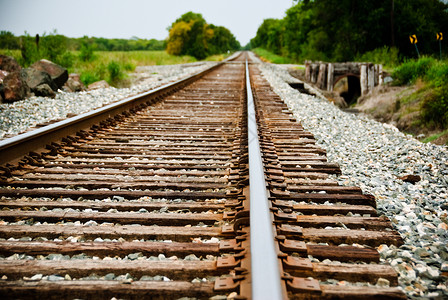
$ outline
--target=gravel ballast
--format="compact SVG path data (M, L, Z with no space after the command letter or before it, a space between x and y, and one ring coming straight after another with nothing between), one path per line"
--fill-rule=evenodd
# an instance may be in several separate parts
M365 193L373 194L377 198L378 212L387 216L403 237L405 244L398 248L393 246L383 245L378 248L383 262L387 262L393 266L399 275L399 282L402 289L411 298L444 299L448 297L447 278L443 274L448 272L448 151L446 147L422 143L410 136L399 132L395 127L372 120L365 116L345 113L328 101L300 93L290 87L288 83L299 81L289 75L286 69L275 65L261 63L259 67L278 95L283 99L306 130L314 134L318 144L327 151L328 161L340 163L343 175L335 178L343 185L353 185L361 187ZM139 67L136 71L137 84L130 88L122 89L110 88L78 93L59 92L55 99L35 97L9 104L0 104L0 139L17 134L37 125L83 113L102 106L151 89L204 69L215 63L201 63L179 65ZM414 184L398 179L405 175L419 175L422 180Z
M122 88L120 89L112 87L77 93L59 91L54 99L34 96L27 99L8 104L8 103L0 104L0 139L10 137L31 129L38 125L64 119L68 117L78 115L131 96L153 89L157 87L180 79L203 70L215 64L215 62L199 62L194 63L175 65L151 66L137 67L133 75L137 83L129 88Z
M340 163L343 175L336 178L340 184L360 186L365 193L373 194L377 198L378 212L388 217L402 236L405 244L398 248L382 244L378 249L382 260L392 265L399 275L399 284L409 298L444 299L448 298L447 278L441 274L448 271L448 227L447 223L448 207L448 147L422 143L410 136L399 132L395 127L377 122L367 117L345 113L328 101L300 93L290 87L288 83L297 81L282 67L270 64L260 64L263 74L273 87L275 92L282 98L306 130L314 134L318 144L327 150L328 161ZM412 184L398 178L406 175L419 175L422 181Z

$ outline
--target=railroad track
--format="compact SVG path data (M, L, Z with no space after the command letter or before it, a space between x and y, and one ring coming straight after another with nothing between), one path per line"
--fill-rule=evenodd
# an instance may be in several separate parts
M342 173L337 165L326 160L325 151L317 146L312 135L301 127L261 75L255 64L244 63L248 55L243 54L233 60L223 63L189 79L102 109L40 130L0 142L1 170L0 207L0 294L3 298L96 299L124 298L167 299L189 298L238 299L401 299L406 297L397 286L397 275L391 267L382 263L375 247L384 244L400 245L402 240L386 218L377 216L374 198L355 187L339 186L329 175Z

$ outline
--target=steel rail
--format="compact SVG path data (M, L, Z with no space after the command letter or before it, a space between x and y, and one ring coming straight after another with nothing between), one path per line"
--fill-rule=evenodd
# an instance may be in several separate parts
M102 121L112 118L126 111L141 108L156 102L158 98L165 96L171 92L176 91L201 77L224 63L224 61L202 71L196 73L186 78L162 86L154 89L119 101L67 119L9 138L0 141L0 166L9 163L15 163L19 159L26 155L31 151L38 152L44 150L47 145L59 140L64 137L74 134L81 130L87 130L93 125L98 124ZM236 55L225 61L236 59Z
M250 80L248 64L246 59L246 82L247 96L248 118L248 135L249 169L250 234L251 271L252 293L252 299L283 299L281 283L281 277L278 262L278 256L276 252L274 237L274 229L268 202L268 193L265 180L257 127L254 103Z

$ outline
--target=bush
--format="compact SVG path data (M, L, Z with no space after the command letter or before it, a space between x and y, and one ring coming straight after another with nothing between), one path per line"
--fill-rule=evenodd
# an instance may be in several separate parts
M412 82L417 78L414 78L415 74L415 65L414 61L409 61L404 63L393 71L392 76L394 78L394 82L392 82L396 85L404 85Z
M62 66L66 68L70 68L74 65L75 57L71 52L68 51L63 54L63 55L58 58L58 63Z
M65 67L71 67L74 62L74 57L67 49L67 42L68 38L62 35L58 35L56 31L55 31L49 35L43 34L39 40L39 46L37 46L35 38L26 33L24 36L20 37L20 45L21 57L18 61L22 66L27 67L33 63L41 59L46 59Z
M448 62L446 61L438 61L433 64L431 68L427 71L425 79L426 80L431 83L434 87L440 87L448 84Z
M48 35L43 35L40 39L39 50L41 57L49 60L57 64L61 64L61 60L63 56L67 53L67 37L57 34L56 29L52 34Z
M107 66L107 67L109 74L109 81L111 84L115 84L119 81L123 79L125 75L120 64L115 61L111 61Z
M436 59L429 57L423 57L415 62L415 79L420 78L425 78L428 72L436 63L437 62Z
M127 71L132 72L134 71L136 67L133 63L127 62L123 64L123 68Z
M95 57L93 49L93 46L89 45L87 41L83 41L80 49L80 53L79 56L80 60L84 61L85 62L92 61L96 58Z
M394 79L394 85L402 85L415 83L418 77L419 78L425 79L426 75L432 67L432 66L436 64L436 59L428 57L424 57L418 60L410 60L404 63L400 66L395 69L392 75Z
M107 74L106 66L102 63L101 63L99 64L98 64L93 67L84 69L80 71L81 75L80 76L80 80L87 86L92 83L98 81L105 79Z
M446 128L448 127L448 86L444 85L434 89L433 93L430 94L423 100L421 108L421 115L424 121L428 124L435 127Z
M92 83L98 81L102 79L94 72L86 71L80 75L80 80L87 86Z
M430 97L428 97L422 102L421 113L423 120L430 125L442 128L448 128L448 61L438 61L432 63L431 67L426 72L424 79L434 90Z
M424 88L427 92L420 94L424 96L421 102L421 115L423 122L433 127L444 128L448 128L448 61L437 61L436 59L428 57L424 57L418 60L411 60L406 62L393 71L394 82L399 85L413 83L418 79L419 79L425 82ZM414 94L418 95L418 91Z
M391 48L384 46L385 47L375 49L375 50L367 52L361 55L358 54L355 59L355 61L364 62L371 62L377 64L381 64L386 67L395 67L399 64L400 60L398 48Z
M27 67L33 63L41 59L41 57L39 51L33 38L26 34L25 36L21 37L20 42L21 59L19 59L18 63L24 67Z

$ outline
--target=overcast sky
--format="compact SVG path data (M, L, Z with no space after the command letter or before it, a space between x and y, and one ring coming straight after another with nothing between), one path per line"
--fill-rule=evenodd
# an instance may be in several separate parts
M26 31L31 35L48 33L56 29L58 33L71 37L81 37L85 35L98 37L113 38L124 38L128 39L134 36L146 39L165 39L168 35L167 27L180 16L189 11L202 14L208 23L228 28L243 46L249 42L256 34L257 29L265 18L282 18L287 10L292 4L292 0L76 0L72 1L64 0L0 0L0 30L10 31L16 35L22 35Z

